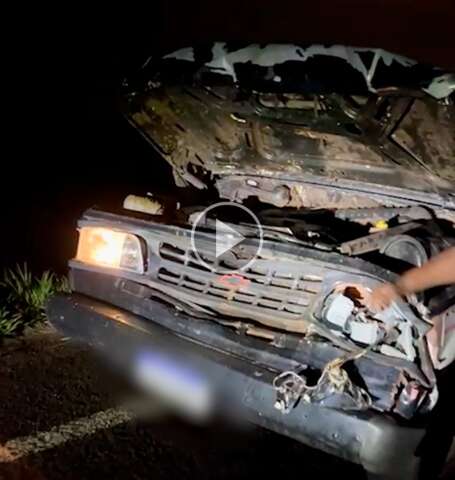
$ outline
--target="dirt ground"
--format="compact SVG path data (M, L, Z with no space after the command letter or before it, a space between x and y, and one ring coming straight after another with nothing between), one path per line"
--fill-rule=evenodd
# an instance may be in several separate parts
M205 478L253 478L263 475L282 478L298 477L309 479L331 478L336 474L352 480L364 479L364 475L359 468L285 438L260 429L252 428L241 432L218 426L198 427L170 417L160 405L150 405L147 419L130 405L138 394L113 375L88 349L70 343L51 331L47 330L0 347L0 480L27 479L48 480L106 478L114 479Z

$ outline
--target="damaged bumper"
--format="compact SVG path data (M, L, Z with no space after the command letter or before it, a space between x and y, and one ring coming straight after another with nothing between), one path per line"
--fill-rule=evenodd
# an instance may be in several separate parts
M48 313L51 323L64 334L96 347L131 371L136 353L145 349L150 351L171 348L191 356L204 372L208 372L218 380L215 391L218 396L226 395L242 409L242 413L252 422L363 466L369 472L391 478L413 478L419 460L413 455L424 435L424 429L399 426L386 416L369 411L359 414L324 408L314 404L299 402L286 416L275 408L276 391L273 386L273 379L278 371L290 368L295 361L265 349L258 349L256 339L249 339L248 344L240 343L226 334L220 335L220 329L212 325L202 334L184 315L157 301L149 300L146 309L137 301L139 291L131 292L122 280L103 281L95 276L88 288L98 284L97 294L114 301L106 303L93 300L84 295L77 294L55 297L48 306ZM131 313L111 305L122 303ZM117 356L122 351L122 359Z
M280 394L275 403L285 411L290 411L300 399L333 408L354 411L376 410L409 419L429 413L435 402L435 379L422 335L428 327L402 302L392 317L377 321L366 316L362 308L344 296L348 291L374 287L378 282L392 279L392 274L367 262L344 257L334 252L324 252L295 245L287 241L266 240L252 267L242 272L243 285L232 287L221 282L225 278L199 265L192 255L189 228L167 225L103 212L89 211L80 223L81 229L103 227L120 229L140 238L146 261L140 272L111 269L73 260L70 274L73 291L95 298L146 318L157 312L158 305L172 309L172 320L166 312L151 319L178 333L242 356L253 342L258 356L279 375L289 372L275 381L276 392ZM392 355L385 355L378 349L385 341L409 347L407 356L390 346ZM203 233L203 246L213 240L214 235L208 231ZM339 306L339 299L348 305ZM236 256L228 259L234 263ZM419 337L413 340L413 332Z

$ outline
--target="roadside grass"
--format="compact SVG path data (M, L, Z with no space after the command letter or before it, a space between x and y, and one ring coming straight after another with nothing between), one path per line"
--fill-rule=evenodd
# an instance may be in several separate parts
M23 266L17 265L12 269L6 269L0 279L0 338L18 335L24 332L25 328L32 327L45 321L46 317L45 312L46 301L53 295L59 292L69 292L69 284L66 277L59 276L49 271L45 271L41 276L33 276L24 262Z

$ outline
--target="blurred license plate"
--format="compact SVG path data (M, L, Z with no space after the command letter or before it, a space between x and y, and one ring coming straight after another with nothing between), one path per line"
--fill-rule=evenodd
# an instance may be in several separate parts
M212 392L207 378L200 370L193 366L163 353L147 351L137 355L134 368L135 378L141 387L164 400L171 406L183 413L197 417L206 416L211 409L212 399Z

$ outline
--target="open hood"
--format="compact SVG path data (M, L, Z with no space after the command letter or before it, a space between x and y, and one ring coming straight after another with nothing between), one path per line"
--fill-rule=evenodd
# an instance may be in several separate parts
M191 184L202 189L215 179L221 197L239 201L252 195L277 206L342 207L404 206L416 204L451 211L455 210L455 108L453 104L455 77L452 73L382 50L339 46L257 45L233 46L223 42L196 48L185 48L161 58L149 59L136 77L128 80L124 106L126 116L172 165L176 179L182 185Z

